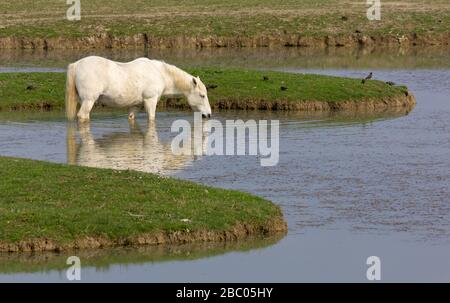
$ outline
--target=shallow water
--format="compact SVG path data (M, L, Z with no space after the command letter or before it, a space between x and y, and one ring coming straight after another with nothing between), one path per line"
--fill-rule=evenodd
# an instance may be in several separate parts
M82 270L82 281L190 281L366 281L367 257L374 255L382 259L382 281L450 281L450 118L450 68L410 69L407 63L402 68L374 70L375 78L407 85L417 99L417 107L408 114L401 112L370 115L334 114L302 114L296 113L227 111L215 113L215 119L280 119L280 163L274 167L261 167L257 156L232 156L174 157L170 151L170 143L175 134L170 133L171 122L180 118L193 119L190 112L159 112L156 127L147 127L143 113L138 118L137 125L130 128L125 113L96 115L89 128L75 129L68 127L61 115L44 113L21 118L9 118L7 113L0 114L0 154L66 163L117 168L129 168L169 175L219 187L243 190L268 198L281 206L289 226L289 234L272 246L255 250L214 253L209 257L169 259L163 262L150 258L136 264L124 258L112 261L110 266L100 268L93 263ZM65 281L65 271L54 270L25 273L3 269L0 281ZM369 71L364 69L343 69L339 66L324 68L281 64L270 68L299 72L311 72L360 77Z
M162 60L176 65L187 66L231 66L259 68L276 68L280 67L318 69L400 69L404 68L413 69L450 69L450 49L437 47L419 48L393 48L359 49L337 48L324 49L306 48L288 48L247 48L161 49L135 50L99 49L77 50L55 50L51 51L33 50L1 50L0 55L0 67L9 69L20 68L32 69L37 68L64 68L70 63L89 55L98 55L119 61L129 61L139 57L147 57Z

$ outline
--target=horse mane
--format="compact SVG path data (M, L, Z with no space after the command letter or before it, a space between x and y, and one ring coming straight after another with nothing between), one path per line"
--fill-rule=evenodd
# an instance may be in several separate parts
M192 86L192 80L193 76L179 68L173 65L161 61L168 75L173 82L174 88L175 88L181 92L187 92L191 90Z

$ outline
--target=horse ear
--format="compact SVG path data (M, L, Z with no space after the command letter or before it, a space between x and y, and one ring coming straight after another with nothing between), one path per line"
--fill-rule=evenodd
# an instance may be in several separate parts
M195 88L196 87L198 83L197 84L197 80L194 76L193 78L193 83Z

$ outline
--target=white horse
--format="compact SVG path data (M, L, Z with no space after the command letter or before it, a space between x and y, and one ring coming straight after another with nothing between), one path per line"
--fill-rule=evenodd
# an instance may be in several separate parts
M74 120L76 115L80 121L89 120L89 116L95 102L114 107L128 108L129 119L134 119L136 113L143 105L148 115L148 120L154 120L157 104L161 96L174 95L184 95L192 109L202 113L203 117L211 117L211 111L206 88L199 77L195 77L172 65L159 61L146 58L140 58L128 63L120 63L96 56L89 56L69 65L67 73L66 94L66 115L69 120ZM82 105L77 115L77 101Z
M182 154L173 154L171 146L171 142L160 140L156 126L154 121L147 124L146 131L141 130L139 126L135 120L129 120L130 132L116 132L105 134L100 138L95 138L91 132L90 123L82 123L78 126L69 123L67 130L67 158L69 164L93 167L107 168L119 170L129 169L139 171L152 173L167 174L180 170L194 161L199 156L194 156L197 151L205 154L209 143L207 134L202 128L201 135L203 140L197 140L193 137L189 138L182 146ZM77 130L79 135L80 140L77 140Z

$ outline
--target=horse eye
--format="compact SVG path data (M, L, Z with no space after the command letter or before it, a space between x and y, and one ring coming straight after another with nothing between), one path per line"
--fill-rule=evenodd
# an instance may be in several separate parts
M205 95L201 94L200 95L201 98L205 98Z

